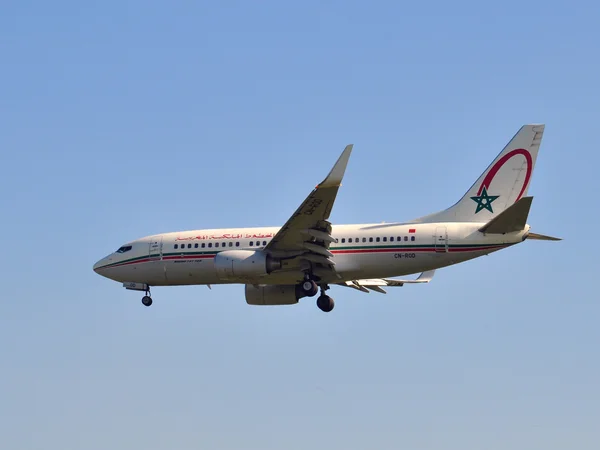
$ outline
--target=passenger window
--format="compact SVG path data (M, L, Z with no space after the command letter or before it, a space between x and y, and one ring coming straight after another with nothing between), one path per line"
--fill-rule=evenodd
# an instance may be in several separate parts
M198 248L199 246L199 244L197 243L195 243L194 248Z
M382 240L383 238L383 242L387 242L387 237L383 237Z
M408 237L406 236L404 236L404 241L408 241Z
M390 242L393 242L394 241L394 237L392 237L394 236L390 237Z
M350 237L348 240L349 243L352 243L353 241L352 237L351 239Z
M208 243L208 247L211 248L212 248L212 243Z
M174 249L178 249L178 244L175 244L174 247Z
M233 242L229 242L229 247L232 247L233 246Z
M253 246L254 242L252 241L250 241L249 245L252 246Z
M239 247L240 243L238 242L236 242L235 245L237 247Z
M215 247L219 247L219 243L217 243L219 242L215 243Z
M344 238L342 238L341 241L343 243L345 243L346 239Z
M397 239L397 241L402 241L402 237L400 236L398 236Z
M205 248L206 244L204 243L202 243L201 246L203 248Z
M359 243L359 238L355 238L355 242L358 243Z
M260 241L256 241L256 246L260 246Z
M265 241L263 241L263 246L266 246L267 244L267 242Z
M380 242L380 238L378 237L376 237L376 242Z
M369 242L373 242L373 238L371 236L369 239Z
M415 236L411 236L411 241L415 241Z
M366 238L363 237L362 240L363 244L364 243L366 242Z
M189 245L188 243L188 248L191 248L192 247L191 242Z

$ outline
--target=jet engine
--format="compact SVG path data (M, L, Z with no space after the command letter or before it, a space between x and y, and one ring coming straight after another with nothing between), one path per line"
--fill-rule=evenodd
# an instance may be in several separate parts
M298 291L297 285L266 285L257 287L253 285L247 284L245 287L245 294L246 302L251 305L289 305L298 303L298 301L302 296Z
M277 269L281 268L281 262L272 258L271 256L261 251L243 250L228 250L217 253L214 258L214 264L218 277L223 280L246 278L252 279L266 275Z

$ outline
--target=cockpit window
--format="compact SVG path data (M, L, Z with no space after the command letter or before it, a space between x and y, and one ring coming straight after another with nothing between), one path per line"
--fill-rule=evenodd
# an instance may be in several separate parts
M131 250L132 248L131 244L126 246L123 246L119 248L116 252L119 253L124 253Z

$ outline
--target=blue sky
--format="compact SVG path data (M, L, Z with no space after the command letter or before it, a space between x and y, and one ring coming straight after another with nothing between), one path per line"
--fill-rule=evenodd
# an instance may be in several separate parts
M406 4L392 1L218 2L105 1L92 4L62 1L3 2L0 18L0 183L4 257L0 262L3 298L0 302L0 433L3 449L248 449L363 448L458 449L597 449L600 443L599 299L594 284L600 266L593 250L599 216L597 205L599 77L598 3L514 2L432 2ZM336 224L406 220L447 207L460 197L523 123L542 122L548 124L529 192L535 198L529 221L535 232L564 236L562 243L531 242L439 272L429 286L408 286L380 296L335 288L336 310L323 315L309 298L294 307L256 308L246 306L241 286L156 288L153 308L143 308L138 295L92 273L91 264L126 241L149 234L186 229L282 224L327 171L348 142L356 145L331 218Z

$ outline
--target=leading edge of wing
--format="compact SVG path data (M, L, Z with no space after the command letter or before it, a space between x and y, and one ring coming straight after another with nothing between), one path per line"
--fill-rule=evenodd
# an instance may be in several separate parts
M331 228L327 221L347 166L353 145L351 144L346 146L327 176L307 197L267 245L264 250L268 252L276 252L280 253L301 251L320 254L329 257L330 253L316 252L314 248L308 248L306 244L311 245L319 245L326 251L333 239L314 234L318 232L330 234Z
M315 187L320 188L337 187L341 186L341 184L349 159L353 148L353 144L347 145L335 164L325 179Z

